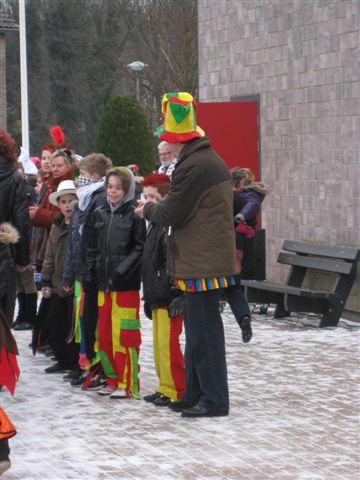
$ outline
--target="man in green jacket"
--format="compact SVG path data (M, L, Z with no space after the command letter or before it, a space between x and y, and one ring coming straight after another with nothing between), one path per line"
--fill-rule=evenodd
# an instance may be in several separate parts
M223 323L219 312L220 289L233 284L234 280L232 276L235 271L235 241L233 223L233 198L231 178L227 166L211 147L210 141L196 124L195 101L191 95L185 92L164 94L163 102L164 125L158 129L159 138L170 144L174 155L178 160L172 176L170 192L166 200L160 204L148 203L144 205L140 203L136 212L147 220L167 226L168 264L169 274L175 278L176 287L185 292L185 322L186 344L185 353L186 389L182 399L169 405L173 410L182 412L183 417L225 416L229 414L229 400Z

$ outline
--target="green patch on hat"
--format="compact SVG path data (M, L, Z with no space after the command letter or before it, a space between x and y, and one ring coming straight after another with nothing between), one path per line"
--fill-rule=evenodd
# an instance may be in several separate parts
M168 92L167 94L166 92L166 97L168 100L172 97L176 97L177 98L179 97L179 93L177 92Z
M181 123L188 114L189 114L190 110L190 104L187 106L177 103L169 103L170 109L172 113L177 124Z

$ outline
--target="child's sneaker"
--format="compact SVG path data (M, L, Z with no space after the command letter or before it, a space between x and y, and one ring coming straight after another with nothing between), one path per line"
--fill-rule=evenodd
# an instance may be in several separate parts
M76 378L74 378L71 382L71 386L76 387L81 387L84 383L85 382L87 377L89 374L89 372L85 372L83 371L81 375L80 375Z
M117 388L109 385L106 385L106 386L99 390L97 393L102 396L107 396L112 394L116 389Z
M122 389L117 389L110 394L110 398L113 399L126 399L127 397L126 390Z
M155 393L147 395L143 397L143 400L149 403L152 403L157 399L161 397L161 394L159 392L155 392Z
M84 390L98 390L105 386L106 382L103 376L99 374L97 374L89 378L87 378L83 384L81 388Z
M77 368L76 368L62 378L66 382L70 382L78 378L82 375L83 371Z

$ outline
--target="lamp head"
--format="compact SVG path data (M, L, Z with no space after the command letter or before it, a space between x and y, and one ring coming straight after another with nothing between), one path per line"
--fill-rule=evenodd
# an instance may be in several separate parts
M141 61L135 61L127 65L127 67L136 72L142 71L144 68L150 66L147 64L145 64Z

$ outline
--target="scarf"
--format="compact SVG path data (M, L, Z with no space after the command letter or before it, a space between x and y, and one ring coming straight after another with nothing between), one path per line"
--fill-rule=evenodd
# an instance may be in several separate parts
M78 206L80 211L84 212L90 204L93 194L104 186L105 180L105 176L98 181L94 183L91 183L78 189L77 194L78 199L79 201Z

